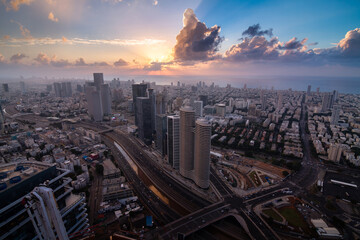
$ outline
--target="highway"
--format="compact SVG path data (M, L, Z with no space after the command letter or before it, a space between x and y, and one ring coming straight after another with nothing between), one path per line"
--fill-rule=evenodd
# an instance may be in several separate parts
M164 171L157 166L153 161L137 143L136 141L132 141L132 136L125 135L121 133L117 132L111 132L105 134L113 139L128 152L129 156L131 156L137 164L144 172L158 189L164 193L169 198L183 207L188 213L193 212L211 204L210 201L204 199L194 194L189 190L177 182L172 178L166 175Z
M104 138L105 143L111 150L115 159L118 161L120 168L124 174L129 183L132 187L136 195L145 207L153 214L154 218L160 222L161 224L165 224L173 221L180 217L179 214L174 211L167 205L163 202L145 185L139 177L134 171L130 165L121 154L119 150L114 146L113 139L109 138Z

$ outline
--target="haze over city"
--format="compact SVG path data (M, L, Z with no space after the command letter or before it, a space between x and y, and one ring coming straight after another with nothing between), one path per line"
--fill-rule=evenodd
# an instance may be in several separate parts
M219 240L356 239L360 238L360 1L319 1L150 0L0 0L0 239L81 240L101 239Z

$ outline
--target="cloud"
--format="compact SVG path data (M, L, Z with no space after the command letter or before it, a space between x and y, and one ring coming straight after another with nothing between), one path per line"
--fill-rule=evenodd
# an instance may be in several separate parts
M318 42L312 42L314 43L310 43L307 45L312 46L318 45Z
M65 43L75 45L102 45L123 46L137 46L144 45L148 46L165 43L165 40L153 39L145 39L141 40L135 39L114 39L110 40L102 39L91 39L75 38L69 39L64 37L60 38L52 38L48 37L42 38L33 38L30 33L27 29L23 27L23 29L26 29L28 33L27 37L23 38L12 38L7 41L0 39L0 45L5 45L9 46L16 45L16 46L21 45L25 45L23 46L29 45L33 46L34 45L51 45ZM24 32L23 35L25 34L27 32Z
M33 59L38 63L39 63L43 65L45 65L49 64L49 63L51 60L47 55L43 53L39 53L37 57Z
M158 5L158 1L156 0L154 0L153 3L154 6L157 6Z
M280 49L289 50L298 49L302 48L308 39L306 38L302 39L304 40L298 41L296 37L294 37L287 42L281 46L279 46Z
M214 58L219 46L223 39L219 35L221 28L216 25L208 29L204 22L203 23L198 20L192 9L186 9L183 15L183 27L179 34L177 35L176 39L177 41L174 47L174 59L178 61L205 60L209 60Z
M14 63L18 63L25 58L29 56L24 55L26 54L20 53L16 53L18 54L13 54L15 55L11 56L10 61Z
M31 2L33 2L33 0L12 0L8 1L6 0L2 0L2 2L5 6L6 7L6 11L12 11L10 10L17 11L18 11L21 4L22 5L30 5Z
M274 36L273 35L272 31L274 30L271 28L267 30L259 30L261 29L260 24L254 24L254 25L247 27L249 28L242 33L243 36L247 35L251 37L267 35L270 37Z
M126 61L120 58L118 61L114 62L114 66L119 67L123 66L127 66L128 64Z
M4 63L5 62L5 58L0 52L0 63Z
M356 29L349 31L346 33L345 38L344 38L338 43L337 48L344 56L353 57L360 57L360 28L356 28Z
M9 40L11 38L10 35L4 35L3 38L5 40Z
M72 65L75 66L83 67L87 66L109 66L109 64L103 61L102 62L86 63L84 59L82 58L80 58L74 62L76 63Z
M54 12L50 12L48 16L48 19L54 22L58 22L59 21L58 18L55 17L53 13Z
M164 65L164 63L160 62L151 62L150 65L144 66L144 68L142 69L149 71L161 71L162 69L162 65Z
M56 67L60 67L60 68L64 67L69 66L71 65L69 61L64 59L59 59L61 60L53 60L49 63L53 66Z
M29 30L20 23L16 21L12 20L9 22L16 23L18 25L22 35L23 35L24 38L28 40L34 38L31 35Z
M237 44L231 46L230 49L225 52L225 57L227 60L238 61L261 60L277 59L279 55L278 49L279 43L278 38L274 37L269 41L263 36L255 36L251 38L247 37L243 39L241 43Z

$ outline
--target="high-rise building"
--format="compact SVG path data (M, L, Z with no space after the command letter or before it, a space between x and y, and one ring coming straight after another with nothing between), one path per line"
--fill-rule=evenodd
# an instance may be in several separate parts
M180 117L176 115L172 115L174 116L168 116L167 119L167 149L168 161L171 166L175 169L179 169L180 157Z
M307 90L307 95L310 95L311 93L311 85L308 85Z
M194 165L194 180L197 185L202 188L209 188L210 164L210 158L211 136L211 124L204 119L199 119L196 121L195 132L195 142Z
M203 102L203 106L207 106L208 104L208 95L199 95L199 100Z
M343 149L342 148L341 144L331 144L329 149L328 152L328 158L330 161L339 162L342 154Z
M152 115L151 99L147 97L137 97L136 100L136 117L138 120L137 126L138 128L138 135L142 141L143 141L147 144L151 144L153 131L152 124L152 119L151 115Z
M195 112L192 107L186 106L180 109L180 174L185 177L192 179L193 175L194 165L194 138L195 116Z
M332 110L332 113L330 123L331 124L335 125L338 124L340 111L340 107L339 105L335 105Z
M226 112L226 108L225 104L219 104L221 103L215 105L216 112L216 116L217 115L221 117L225 117Z
M320 92L320 90L319 86L316 90L317 94L321 93Z
M195 112L195 118L198 118L203 116L203 102L201 101L194 101L194 104L193 104Z
M166 133L167 131L167 116L164 114L157 114L156 117L156 148L161 152L163 156L166 155L167 149Z
M0 166L0 175L5 177L0 184L0 239L56 239L55 234L61 239L65 239L70 234L80 231L89 227L87 216L86 201L85 194L72 194L71 179L67 177L70 171L61 168L57 168L55 165L36 162L27 161L23 162L10 163Z
M263 90L261 90L260 95L261 109L263 112L266 108L266 98L265 94Z
M57 82L56 82L52 85L54 85L55 96L57 97L61 97L61 84Z
M332 95L330 93L326 93L323 95L322 102L322 106L321 111L324 112L325 112L332 108Z
M60 82L56 82L52 85L54 85L55 96L58 97L71 97L72 95L72 89L71 82L64 82L58 83Z
M154 89L149 88L148 91L148 97L150 101L151 120L151 128L154 133L156 126L156 100L154 92Z
M277 110L281 110L281 109L283 105L283 96L282 92L278 92L277 108Z
M9 88L8 83L4 83L2 84L3 90L3 92L7 93L8 91L9 93Z
M102 100L101 96L100 91L97 90L96 87L92 86L86 86L85 89L85 94L87 102L88 108L88 112L91 117L96 121L102 121L103 119L103 114L104 116L102 105Z
M101 85L105 83L104 82L103 73L93 73L95 87L99 90L100 90Z
M52 86L53 85L50 84L46 85L46 90L47 92L51 92L52 90Z
M336 90L334 90L332 94L331 103L331 107L335 104L338 98L338 91Z
M133 107L135 115L135 125L139 124L138 123L138 120L136 115L137 109L136 104L137 100L136 102L137 97L145 97L147 96L146 92L147 88L147 84L133 84L132 87L133 102L134 106Z
M3 133L4 133L4 127L5 119L3 111L1 104L0 102L0 134Z
M102 84L100 87L101 98L103 113L105 115L111 115L111 100L110 89L108 84Z
M156 114L165 114L166 112L166 99L164 93L157 93L155 99L156 97Z
M20 83L20 89L21 93L25 93L26 91L25 82L24 81L20 81L19 85Z

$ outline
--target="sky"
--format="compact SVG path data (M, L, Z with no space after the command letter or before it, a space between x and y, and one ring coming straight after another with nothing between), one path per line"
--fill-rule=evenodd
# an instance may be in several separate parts
M292 77L305 76L328 77L360 77L360 0L340 0L312 1L294 0L290 1L268 0L257 1L203 0L38 0L0 0L0 78L25 76L52 77L88 77L94 72L102 72L107 76L204 76L220 76L225 78L242 77L267 77L271 76Z

